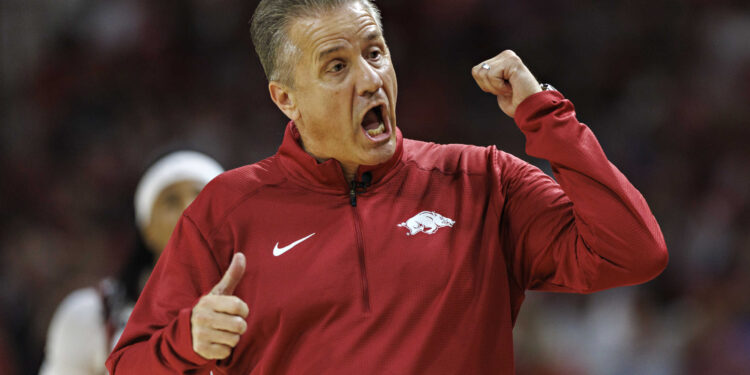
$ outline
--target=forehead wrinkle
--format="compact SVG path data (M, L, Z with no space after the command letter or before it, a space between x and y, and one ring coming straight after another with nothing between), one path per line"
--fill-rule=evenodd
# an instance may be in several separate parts
M317 60L324 54L331 53L335 49L344 48L344 45L340 45L331 47L322 51L318 55L316 52L324 49L326 44L334 44L338 40L342 40L343 44L348 42L347 38L343 37L340 31L326 36L329 31L324 27L326 24L318 22L321 18L308 18L300 20L293 25L294 32L299 40L299 44L303 45L309 43L310 47L305 53L312 53L312 58Z
M313 47L311 48L311 52L313 56L314 61L318 61L322 60L325 56L351 47L351 42L345 38L338 35L331 35L333 36L326 37L314 43ZM318 54L317 51L321 51Z
M382 39L382 33L377 29L377 25L374 23L369 23L371 24L366 24L359 28L356 35L361 35L364 33L366 33L362 39L363 39L369 42L378 39ZM323 60L325 56L339 51L351 45L350 41L346 37L341 37L341 39L345 40L347 45L342 44L327 48L322 51L316 56L318 61ZM328 39L323 39L315 46L314 50L319 50L323 48L321 47L331 41ZM370 31L368 30L369 26L374 26L375 30ZM332 40L339 39L339 37L333 37Z
M297 35L311 42L312 46L312 52L319 50L321 45L325 44L333 39L339 38L348 42L353 43L352 36L361 36L362 32L367 32L370 27L376 29L369 32L364 38L368 40L373 40L382 35L382 34L373 16L357 2L351 5L347 10L352 10L357 13L353 23L349 18L347 13L342 9L321 14L306 16L297 19L292 26L292 29L297 31ZM335 31L328 37L318 34L332 32L328 26L337 23L345 26ZM347 30L355 32L349 34ZM356 26L356 30L350 30ZM316 40L318 37L323 39Z
M378 27L372 15L366 12L365 13L357 17L356 21L361 22L362 24L357 31L357 35L361 35L362 33L367 32L368 27L373 27L376 29L366 35L366 39L371 40L383 34ZM377 34L374 38L371 34Z
M376 30L377 31L373 31L367 34L365 38L367 41L371 41L382 38L382 34L380 31Z

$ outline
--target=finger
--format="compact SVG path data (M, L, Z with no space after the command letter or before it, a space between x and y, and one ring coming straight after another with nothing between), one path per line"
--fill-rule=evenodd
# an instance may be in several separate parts
M503 53L492 59L493 63L491 64L492 68L485 76L486 84L490 89L492 93L499 96L502 95L513 95L513 86L511 82L511 78L515 71L511 58L510 58Z
M212 295L208 295L203 298L204 307L208 308L211 312L215 312L238 316L245 318L249 315L249 310L248 305L241 299L235 296ZM209 318L211 317L209 312Z
M196 328L201 327L201 329L206 329L204 328L221 330L233 333L242 334L247 330L247 323L242 316L224 313L215 311L209 308L201 308L193 313L191 317L191 324Z
M493 93L492 87L489 83L488 77L492 69L492 65L487 61L481 65L479 73L479 84L483 91L490 93ZM486 68L489 67L489 69Z
M500 74L504 74L506 72L502 71L499 75L492 75L488 77L488 83L492 88L494 93L499 96L504 95L512 95L513 89L511 83L507 80L503 78Z
M231 354L232 348L226 345L206 342L204 343L199 343L194 346L193 350L204 358L210 360L219 359L219 360L227 358Z
M242 334L246 331L247 327L247 323L243 317L237 315L233 315L222 313L215 312L216 316L212 319L210 323L210 327L217 330L225 331L229 333L238 334Z
M482 63L479 64L474 66L473 65L471 72L472 72L472 76L476 79L477 79L479 71L481 68Z
M472 74L477 84L483 92L492 93L492 89L487 80L487 74L490 70L483 67L485 64L489 64L489 61L485 61L475 66L472 70Z
M225 345L232 347L235 347L241 335L237 333L224 331L202 326L197 326L192 328L191 334L195 342L199 344L206 344L215 343Z
M498 57L500 64L502 67L502 75L498 76L504 80L508 89L515 85L523 74L527 69L520 58L512 50L504 50Z
M217 295L229 295L233 294L235 289L245 272L246 262L244 254L240 253L235 253L227 270L219 283L215 285L210 294Z
M208 341L213 344L225 345L231 348L234 348L240 340L240 335L235 333L218 330L211 330L208 336L207 342Z

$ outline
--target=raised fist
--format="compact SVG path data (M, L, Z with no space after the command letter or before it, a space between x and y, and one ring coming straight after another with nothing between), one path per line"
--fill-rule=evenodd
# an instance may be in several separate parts
M516 54L510 50L505 50L500 54L473 67L472 74L478 85L484 91L496 95L498 104L502 111L510 117L514 117L517 106L525 99L529 96L541 91L539 83L533 75Z

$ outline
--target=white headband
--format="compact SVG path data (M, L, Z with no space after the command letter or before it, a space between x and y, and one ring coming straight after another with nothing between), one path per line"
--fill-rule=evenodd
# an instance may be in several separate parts
M154 202L163 189L176 182L187 180L199 182L203 186L215 177L223 172L223 168L213 159L203 154L193 151L178 151L169 154L155 162L144 174L137 187L134 200L135 207L136 223L141 229L149 223Z

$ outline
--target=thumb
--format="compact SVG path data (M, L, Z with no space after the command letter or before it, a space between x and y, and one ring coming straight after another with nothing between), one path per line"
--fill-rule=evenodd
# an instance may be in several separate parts
M244 254L240 253L235 253L227 270L221 280L214 287L209 294L218 295L232 295L236 287L239 283L245 273L246 261Z

